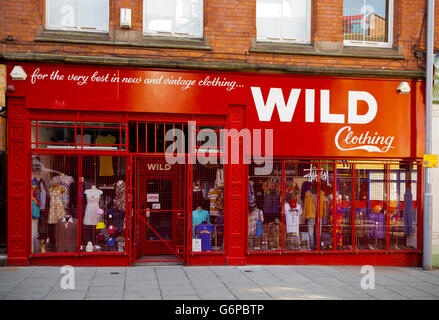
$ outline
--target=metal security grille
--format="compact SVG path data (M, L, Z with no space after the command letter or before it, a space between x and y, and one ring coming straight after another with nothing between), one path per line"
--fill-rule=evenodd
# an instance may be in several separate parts
M184 261L185 257L186 179L186 166L182 164L168 164L164 156L133 156L134 170L133 174L134 196L134 258L135 262L168 261L173 260Z
M298 160L279 161L272 162L272 172L268 175L255 175L256 166L252 164L249 169L248 206L248 253L276 252L287 253L307 251L327 252L372 251L412 251L418 248L418 239L419 189L418 185L420 164L416 162L405 162Z
M31 196L32 228L31 234L32 254L46 254L73 253L81 255L86 255L92 252L126 252L126 246L127 190L127 157L123 156L86 154L80 155L48 154L36 154L32 155L31 169L32 173L32 192Z

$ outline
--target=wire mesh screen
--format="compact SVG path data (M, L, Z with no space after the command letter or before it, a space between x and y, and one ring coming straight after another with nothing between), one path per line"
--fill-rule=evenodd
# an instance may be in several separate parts
M274 161L271 175L255 176L255 165L250 165L248 195L249 206L248 213L248 253L269 251L291 252L304 251L349 251L412 250L417 249L417 197L418 163L341 161L322 161L296 160L294 161Z
M32 228L31 240L33 253L79 252L125 251L126 171L126 158L121 156L61 155L32 154L32 192L31 196Z
M125 236L126 198L127 193L126 182L127 178L126 169L126 157L116 156L96 156L82 156L82 174L79 187L81 195L81 206L82 228L81 247L84 252L114 251L124 251Z
M192 252L201 252L224 251L224 188L225 184L224 171L224 166L220 164L197 164L193 165L192 206Z
M157 256L174 256L182 260L184 259L185 220L186 188L186 168L184 164L168 164L163 156L137 156L135 159L135 171L133 175L133 179L135 188L135 225L134 231L135 259L138 261L150 261L154 255L157 262Z

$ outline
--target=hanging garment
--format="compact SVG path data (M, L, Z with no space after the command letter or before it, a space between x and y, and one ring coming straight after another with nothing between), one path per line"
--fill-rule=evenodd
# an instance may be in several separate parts
M302 208L299 203L295 203L295 207L291 206L287 201L284 206L285 212L286 232L289 233L294 233L299 234L299 232L300 216L303 212Z
M38 219L40 216L40 186L37 179L33 177L32 182L32 202L31 200L32 206L32 218L34 219Z
M303 182L301 189L301 198L303 204L305 201L305 196L306 192L311 190L312 183L310 181L307 181Z
M113 157L111 156L100 156L99 159L100 159L99 164L99 176L114 176L113 163ZM105 145L105 147L108 147L116 142L116 138L114 136L110 135L105 136L99 135L96 139L96 144L101 145Z
M412 193L411 188L407 188L405 192L404 199L403 219L404 221L404 231L405 235L410 235L414 233L415 231L414 225L415 217L415 210L413 206Z
M40 210L46 210L47 194L47 192L43 178L39 180L40 196Z
M210 214L216 215L220 213L220 205L218 204L219 205L216 204L217 200L222 192L222 190L218 189L211 188L208 193L208 197L210 204ZM218 205L218 209L217 207Z
M77 220L70 217L63 217L56 225L56 229L55 233L56 239L56 246L57 252L75 252L77 249Z
M194 236L195 228L195 227L205 221L206 222L210 224L210 221L209 212L205 210L197 210L199 209L192 211L192 217L193 225L192 232Z
M249 211L248 231L248 235L253 236L257 235L256 234L256 232L257 222L259 218L262 223L264 220L264 218L263 211L257 208L253 208L255 209L250 212Z
M278 206L279 202L279 199L274 189L270 189L266 191L264 199L264 212L267 214L278 214L279 212Z
M335 232L335 245L338 246L342 246L343 244L343 214L341 210L341 201L342 200L338 199L330 202L329 211L330 209L330 223L331 227L330 229L331 233ZM334 208L334 202L336 202L335 211Z
M316 215L316 209L314 201L310 191L307 191L305 194L304 209L304 218L307 219L315 219Z
M115 208L124 212L125 212L126 204L126 186L124 181L121 180L116 183L115 192L116 194L114 200L114 206Z
M68 208L68 207L70 200L70 195L69 190L70 186L74 181L73 177L63 174L53 177L51 181L52 185L57 184L65 189L65 190L62 196L62 200L64 208Z
M65 191L65 188L58 185L55 185L49 189L50 203L49 215L48 222L50 224L56 224L65 214L64 206L62 200L62 195Z
M195 233L201 240L201 247L202 251L211 251L212 249L211 242L214 231L214 226L210 224L206 223L202 223L197 225L195 229Z
M83 224L86 225L93 225L95 226L101 219L99 212L100 207L99 206L99 202L100 198L103 193L101 190L96 188L97 187L93 187L90 189L85 190L84 194L85 194L87 199L87 203Z

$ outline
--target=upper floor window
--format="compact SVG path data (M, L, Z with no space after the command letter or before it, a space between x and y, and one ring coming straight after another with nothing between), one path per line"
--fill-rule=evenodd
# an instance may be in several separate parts
M144 0L143 5L143 13L144 17L143 30L145 34L163 36L171 36L184 37L201 38L203 35L203 0Z
M289 42L310 43L311 9L311 0L257 0L256 5L256 17L257 39L259 41Z
M379 46L388 47L392 46L393 5L393 0L343 0L343 25L344 43L348 45L352 45Z
M46 29L53 29L97 32L107 32L109 24L109 0L46 0Z

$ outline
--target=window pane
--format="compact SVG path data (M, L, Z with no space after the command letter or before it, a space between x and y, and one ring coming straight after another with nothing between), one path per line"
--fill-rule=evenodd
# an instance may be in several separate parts
M145 0L144 5L145 15L145 32L162 32L171 33L177 35L188 35L198 37L202 35L202 28L203 6L201 0L165 0L161 1L149 0Z
M151 0L146 0L144 8L145 12L145 17L146 31L171 32L172 32L172 0L163 0L159 1Z
M108 5L108 0L92 0L94 1L86 0L78 0L78 10L79 15L78 24L80 27L87 28L93 28L103 30L108 28L108 23L109 19L108 12L109 14Z
M193 166L193 183L192 196L193 200L192 209L192 252L199 252L220 251L224 251L224 169L223 165L214 164L206 165L197 164Z
M308 37L308 21L307 21L309 1L307 0L258 0L257 3L256 13L257 19L257 32L259 40L275 40L298 41L306 41Z
M201 25L202 7L201 0L176 0L176 9L175 28L174 33L190 34L189 35L201 36Z
M343 25L344 39L365 42L388 42L388 25L389 15L388 0L344 0L343 5Z
M109 13L109 7L108 0L46 0L47 10L47 26L53 28L70 28L79 29L102 30L108 30Z

